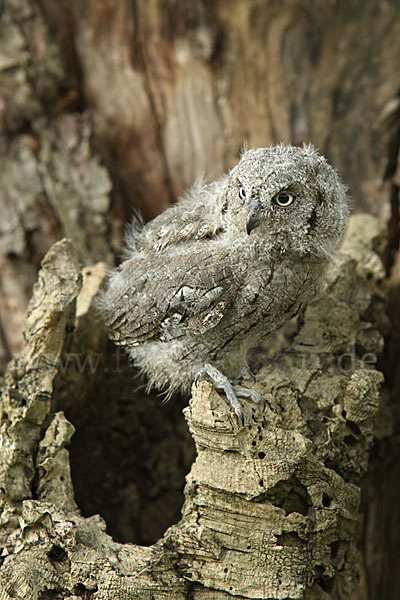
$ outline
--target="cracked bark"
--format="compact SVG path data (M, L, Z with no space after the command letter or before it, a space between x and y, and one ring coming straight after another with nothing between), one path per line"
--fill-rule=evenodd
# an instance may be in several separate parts
M385 328L382 254L385 246L384 225L373 216L361 215L353 217L341 250L326 275L324 287L307 308L293 344L276 361L269 361L258 371L258 388L267 399L264 407L245 404L245 428L238 428L225 402L205 381L195 390L184 413L196 446L196 458L187 477L181 521L167 529L162 538L150 547L116 543L106 532L102 517L82 518L76 504L70 472L68 448L74 428L64 415L62 401L70 397L71 385L66 393L62 382L77 378L76 387L85 385L84 396L105 374L97 371L89 378L78 370L60 373L64 353L84 343L84 353L95 352L103 345L102 335L93 326L92 300L100 286L101 268L97 279L87 275L83 293L81 271L70 241L57 242L45 257L28 311L25 330L26 346L8 367L2 392L3 423L1 464L3 541L1 598L73 598L81 596L96 598L216 598L348 598L357 583L359 556L356 546L360 517L360 479L367 469L369 450L379 424L381 373L370 363L383 345L382 332ZM108 402L117 402L118 398L110 396Z
M37 308L38 331L27 328L28 345L10 365L6 378L2 453L2 583L8 595L19 597L129 597L126 581L145 573L132 597L175 597L223 598L247 589L259 577L275 586L280 577L266 557L307 556L291 581L300 595L345 597L357 562L353 549L358 516L351 517L323 487L309 490L313 464L306 461L311 443L316 463L336 472L343 488L362 485L361 583L352 600L397 600L399 586L398 551L399 538L398 382L399 228L399 125L398 66L400 59L398 8L395 0L383 4L368 0L361 11L355 3L317 3L310 7L294 0L281 5L261 2L164 2L7 0L1 5L0 36L0 216L0 369L22 348L21 324L42 257L56 240L68 235L72 244L53 247L40 277L47 291ZM188 479L183 521L152 546L170 524L179 522L183 480L193 460L193 446L180 412L186 401L178 398L162 408L158 397L143 397L126 360L109 345L89 306L106 269L120 249L124 224L136 205L149 217L157 213L203 172L213 179L233 164L244 139L254 146L276 142L312 140L328 157L350 186L355 211L366 210L390 219L385 265L390 270L388 311L392 323L378 368L387 378L382 396L388 400L374 430L369 418L347 400L341 420L335 409L344 402L345 372L334 376L335 360L344 352L343 367L352 367L352 343L358 356L378 352L385 327L380 296L385 275L373 253L383 254L376 235L372 252L360 242L355 270L340 263L353 286L337 306L325 295L324 311L305 323L291 351L259 372L259 386L274 399L264 413L247 414L254 429L238 433L227 418L226 407L205 385L185 412L198 448L198 458ZM241 523L248 519L252 548L234 547L208 525L221 506L224 514L221 527L242 539ZM208 459L217 462L231 457L229 480L200 479L196 469ZM295 468L297 455L270 463L275 451L293 435L303 479ZM357 306L365 286L374 294L369 311L347 314L342 305ZM276 523L268 527L256 514L269 506ZM239 498L228 492L233 481L250 486ZM220 420L201 427L200 417L210 416L204 405L209 405ZM327 514L341 533L318 529ZM361 483L372 434L376 436L369 468ZM76 313L73 304L80 288L80 261L86 290L80 294ZM365 382L355 376L348 390L362 390ZM237 557L244 556L251 572L239 570ZM91 569L91 560L105 567L106 577ZM49 362L34 363L45 346ZM264 351L272 358L276 346L269 340ZM273 486L274 468L286 476ZM94 513L101 513L114 542L104 534L104 523ZM253 478L242 482L241 463ZM238 513L225 511L227 495ZM350 336L351 318L361 326ZM311 577L302 591L302 575ZM340 324L349 332L335 333Z

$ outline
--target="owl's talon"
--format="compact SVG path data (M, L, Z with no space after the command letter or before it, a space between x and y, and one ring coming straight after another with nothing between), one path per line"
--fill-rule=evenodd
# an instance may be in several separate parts
M256 377L249 367L243 367L240 371L238 377L239 381L241 379L252 379L253 382L256 383Z
M241 408L239 404L239 409L234 408L234 411L239 423L242 428L245 425L244 416Z
M205 379L206 378L206 374L203 368L202 370L197 373L194 379L194 384L196 388L198 388L200 381Z

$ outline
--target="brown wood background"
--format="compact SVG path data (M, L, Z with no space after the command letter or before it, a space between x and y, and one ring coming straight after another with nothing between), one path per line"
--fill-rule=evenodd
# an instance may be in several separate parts
M52 243L65 235L72 239L81 261L88 266L100 260L111 264L120 251L124 226L135 206L148 220L169 205L201 174L212 180L234 164L244 140L251 146L264 146L283 141L298 144L310 140L334 164L349 187L354 209L381 215L389 225L388 269L393 266L390 277L392 329L383 363L394 424L398 394L398 270L397 264L400 173L400 8L398 0L314 0L182 0L6 0L1 3L0 40L0 359L2 367L22 345L21 323L41 259ZM398 522L397 425L393 437L377 444L372 468L373 484L366 495L369 500L364 537L365 578L369 582L360 598L396 598L400 526Z

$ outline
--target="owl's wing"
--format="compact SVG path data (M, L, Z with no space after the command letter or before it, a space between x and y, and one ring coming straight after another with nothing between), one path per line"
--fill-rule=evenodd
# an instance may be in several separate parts
M192 240L215 239L224 230L221 218L221 211L225 202L224 191L226 187L226 176L215 182L207 184L200 180L190 189L178 203L145 225L136 244L135 249L139 251L162 251L169 246Z
M233 303L240 285L239 279L232 276L227 249L213 247L210 254L210 244L206 243L203 248L173 256L166 253L148 255L144 258L127 260L111 277L109 287L103 299L103 311L106 316L106 324L110 330L110 336L116 344L130 346L153 340L162 340L175 339L185 334L186 327L195 334L201 334L216 326Z
M152 232L150 237L152 245L152 250L161 251L167 247L178 243L193 240L214 239L223 231L222 227L211 219L205 219L201 211L197 210L194 214L190 215L190 218L184 218L185 215L178 215L182 218L175 219L173 223L169 223L164 226L159 227L156 232ZM138 250L145 249L144 245L138 244Z

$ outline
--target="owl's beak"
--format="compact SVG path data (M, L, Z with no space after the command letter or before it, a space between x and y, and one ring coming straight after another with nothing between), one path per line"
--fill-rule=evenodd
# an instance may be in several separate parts
M250 234L252 230L256 228L260 224L262 207L261 207L258 198L254 198L256 199L251 200L248 210L246 222L246 228L247 234Z

